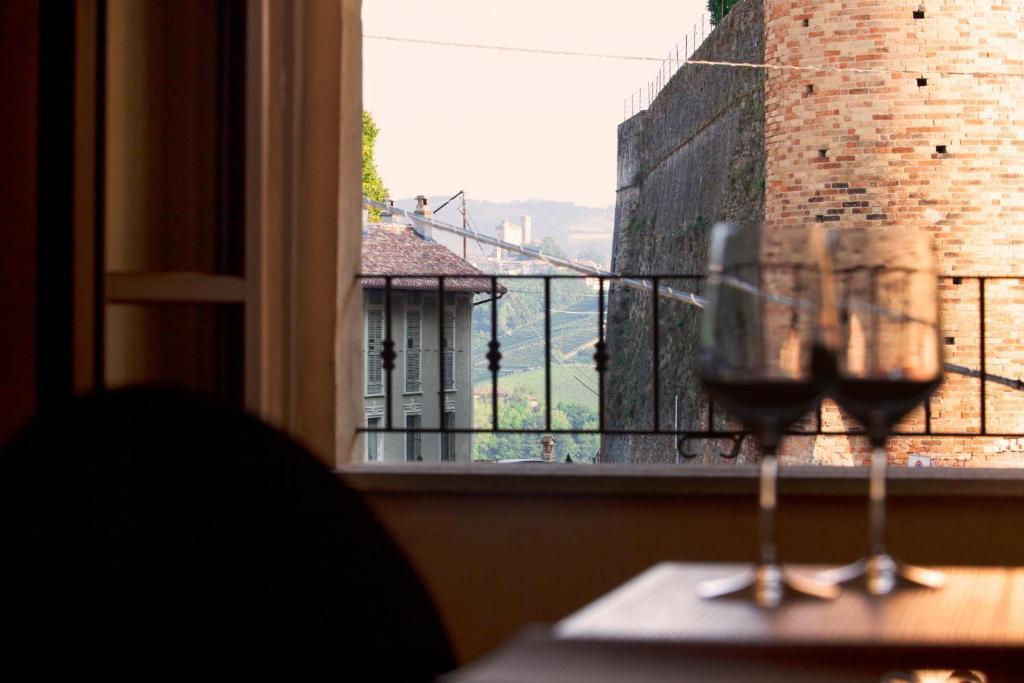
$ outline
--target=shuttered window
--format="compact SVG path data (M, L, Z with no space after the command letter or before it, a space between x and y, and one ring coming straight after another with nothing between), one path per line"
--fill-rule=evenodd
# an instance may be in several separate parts
M422 314L420 308L408 308L406 314L406 340L405 347L406 393L421 392L421 344Z
M454 390L455 386L454 381L454 354L455 342L454 338L455 332L455 313L454 309L446 308L443 317L444 324L443 331L444 342L443 365L443 386L445 391Z
M455 462L455 434L448 431L444 431L441 435L441 461L446 462ZM443 430L450 430L455 427L455 416L454 412L444 412Z
M384 339L384 310L377 308L368 308L367 313L366 336L366 377L367 383L366 394L375 395L383 393L383 373L381 353Z
M422 449L421 433L417 431L406 431L406 461L414 462L422 460L421 447ZM421 415L406 415L406 430L413 430L421 428Z

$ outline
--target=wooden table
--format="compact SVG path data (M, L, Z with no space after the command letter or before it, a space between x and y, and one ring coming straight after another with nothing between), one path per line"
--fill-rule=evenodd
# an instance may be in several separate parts
M702 580L724 576L741 569L742 565L663 563L654 567L550 628L530 628L493 654L449 678L459 683L475 683L647 681L787 681L878 682L886 672L916 669L977 669L987 672L990 682L1024 680L1024 568L945 568L947 583L942 589L904 588L885 598L871 597L857 587L848 587L835 602L793 597L776 610L764 610L741 598L702 600L695 595L695 586ZM810 572L821 567L796 567Z

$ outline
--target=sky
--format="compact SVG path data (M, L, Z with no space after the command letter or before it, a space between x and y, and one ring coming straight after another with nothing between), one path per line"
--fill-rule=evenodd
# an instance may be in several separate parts
M497 201L546 199L599 207L615 204L616 128L623 120L623 102L657 76L658 63L503 52L364 39L364 108L372 113L380 129L376 150L378 169L393 198L427 195L451 195L463 189L474 199ZM688 35L692 50L694 24L699 38L706 0L433 0L363 0L363 34L557 50L665 57Z

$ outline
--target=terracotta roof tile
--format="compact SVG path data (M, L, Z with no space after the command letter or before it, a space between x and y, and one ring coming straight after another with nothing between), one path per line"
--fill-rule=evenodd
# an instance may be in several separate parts
M482 271L474 267L441 244L421 238L411 227L397 224L369 224L368 232L363 235L361 259L361 272L370 275L483 275ZM491 286L489 278L453 278L444 280L445 291L488 292ZM439 286L436 278L396 278L391 282L394 289L436 290ZM363 278L362 284L364 288L383 288L386 281L380 277ZM499 286L499 291L504 291L504 287Z

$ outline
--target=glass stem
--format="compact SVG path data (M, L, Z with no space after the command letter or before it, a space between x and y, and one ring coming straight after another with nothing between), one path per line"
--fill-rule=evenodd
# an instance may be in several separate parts
M878 556L886 553L885 542L886 516L886 489L887 451L884 445L880 445L873 448L871 459L869 486L869 541L871 556Z
M760 464L759 491L759 523L758 527L759 539L760 563L764 565L775 565L778 561L776 541L777 478L778 470L778 462L775 450L763 452Z

